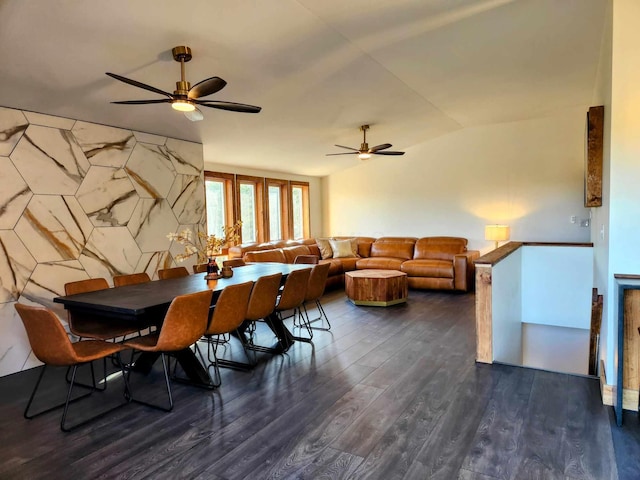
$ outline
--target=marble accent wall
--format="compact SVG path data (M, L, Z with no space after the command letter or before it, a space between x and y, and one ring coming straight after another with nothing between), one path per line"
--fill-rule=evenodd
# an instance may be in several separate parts
M39 365L33 355L21 321L14 308L16 302L43 305L53 309L66 325L66 314L62 307L51 301L56 296L63 295L65 282L104 276L110 282L114 275L146 271L155 280L158 269L176 266L173 256L183 251L180 245L172 245L165 235L182 228L204 229L206 220L202 145L190 142L64 118L0 107L0 377ZM195 260L180 263L190 269Z

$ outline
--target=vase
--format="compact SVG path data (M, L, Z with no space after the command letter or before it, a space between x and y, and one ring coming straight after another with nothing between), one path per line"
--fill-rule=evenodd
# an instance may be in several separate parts
M216 261L215 257L209 257L207 264L207 273L206 278L208 279L219 278L219 268L216 262Z

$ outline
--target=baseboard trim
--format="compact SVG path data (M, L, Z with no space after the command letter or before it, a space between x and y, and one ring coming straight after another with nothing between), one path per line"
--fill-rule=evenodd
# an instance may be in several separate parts
M600 360L600 377L599 375L600 382L601 394L603 405L614 406L614 386L608 384L607 385L604 360ZM640 395L639 390L625 389L623 391L623 410L638 411L638 407Z

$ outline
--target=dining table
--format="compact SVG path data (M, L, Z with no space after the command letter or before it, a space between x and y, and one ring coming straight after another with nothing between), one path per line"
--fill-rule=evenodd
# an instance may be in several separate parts
M206 275L202 273L176 278L148 282L71 295L55 297L53 302L63 304L64 308L72 313L88 315L97 320L109 321L114 319L125 320L137 323L143 328L149 325L155 325L160 328L164 317L173 299L181 295L203 291L208 289L213 292L212 306L225 287L251 281L256 281L261 277L281 273L284 281L289 273L298 270L310 269L312 265L261 262L233 268L232 277L207 280ZM205 368L198 360L190 347L174 354L191 383L204 386L210 385L210 378ZM269 319L268 324L278 339L273 351L284 352L294 343L296 339L281 320L274 314ZM135 363L135 369L144 373L149 372L158 355L145 354L138 357Z

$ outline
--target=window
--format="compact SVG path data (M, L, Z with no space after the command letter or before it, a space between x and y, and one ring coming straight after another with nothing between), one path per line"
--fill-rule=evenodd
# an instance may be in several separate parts
M288 198L289 182L275 179L266 179L267 189L267 207L266 209L267 223L269 227L268 236L268 241L283 240L289 238L288 225L289 227L289 205Z
M212 172L206 171L205 179L208 234L221 234L223 226L231 226L238 220L242 220L241 243L308 238L310 234L309 223L309 183L303 182Z
M293 239L297 239L308 238L310 234L309 219L309 190L308 183L301 183L291 182L291 198L292 212L291 233Z
M209 235L214 234L219 235L223 232L223 227L234 223L233 181L233 175L225 174L211 174L208 171L205 175L206 209L207 211L207 229Z
M264 241L263 214L263 198L264 178L243 176L237 175L236 182L239 217L242 222L241 243L254 242L260 242Z

